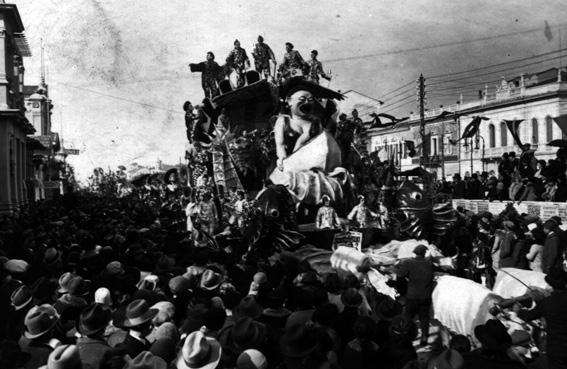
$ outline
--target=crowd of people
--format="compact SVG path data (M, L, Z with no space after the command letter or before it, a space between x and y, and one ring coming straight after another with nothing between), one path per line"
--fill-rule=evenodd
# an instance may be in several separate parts
M172 182L161 185L148 185L123 197L91 192L69 193L59 199L40 203L0 221L0 309L4 318L0 323L0 368L179 368L263 368L524 368L527 364L508 354L513 341L499 321L494 319L474 329L481 346L472 348L467 337L455 335L446 346L427 337L435 268L421 245L414 250L416 256L389 271L407 284L401 299L395 300L375 291L363 275L319 274L309 265L285 253L276 258L248 263L227 247L214 247L193 234L201 228L208 241L226 224L243 225L242 215L251 202L244 191L232 191L218 211L210 194L202 190L196 203ZM489 213L473 214L460 208L458 222L451 234L452 244L459 250L455 274L491 286L497 269L509 267L545 272L556 292L535 304L537 309L527 310L516 304L518 314L528 320L544 316L548 321L547 354L549 368L565 367L564 345L567 341L567 320L561 308L567 299L564 236L559 217L543 222L535 217L518 214L511 209L497 217ZM171 200L187 205L191 232L171 219ZM318 222L331 228L341 222L325 197ZM363 224L367 216L378 216L364 206L364 196L350 217ZM427 358L418 359L419 346L413 343L419 337L421 346L430 346Z
M504 153L498 165L498 172L494 171L470 174L469 172L462 178L459 173L454 175L452 182L443 181L440 185L440 192L452 195L453 198L464 199L485 199L491 201L538 201L561 202L567 201L567 182L566 178L567 160L567 149L561 148L557 150L556 158L548 161L537 160L532 149L526 148L518 158L515 152Z

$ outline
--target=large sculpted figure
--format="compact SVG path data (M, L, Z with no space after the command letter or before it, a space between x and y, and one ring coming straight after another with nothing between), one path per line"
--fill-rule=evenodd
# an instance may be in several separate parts
M282 88L282 93L289 108L289 114L282 114L278 116L274 126L274 133L277 157L277 165L269 178L272 183L285 185L294 195L296 199L306 205L314 205L320 202L323 195L327 195L337 204L342 204L347 196L345 186L350 180L350 176L346 170L341 167L341 153L338 145L334 138L323 126L329 126L327 119L326 124L322 123L325 110L322 103L322 99L342 99L342 95L338 93L307 81L300 77L289 80Z

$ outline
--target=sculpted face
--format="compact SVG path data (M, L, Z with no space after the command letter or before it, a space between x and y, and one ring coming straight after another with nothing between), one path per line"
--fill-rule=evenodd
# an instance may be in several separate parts
M292 48L290 45L286 45L286 51L289 52L293 49Z
M235 48L238 49L240 48L240 42L236 41L234 44Z
M311 93L307 91L301 90L296 92L288 98L288 103L290 106L292 115L295 116L305 117L312 114L315 100Z

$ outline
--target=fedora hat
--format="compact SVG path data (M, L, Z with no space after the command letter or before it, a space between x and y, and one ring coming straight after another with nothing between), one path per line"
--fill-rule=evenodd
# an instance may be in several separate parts
M184 291L190 290L192 286L192 282L190 279L183 276L176 276L172 278L171 278L168 283L169 288L172 294L176 295Z
M201 288L205 290L213 290L217 288L221 285L224 280L224 278L222 274L214 271L212 269L209 269L205 270L201 278L200 285Z
M158 314L159 310L157 309L151 309L146 301L142 299L138 299L131 302L126 308L125 315L125 319L122 326L129 328L136 327L150 321Z
M236 321L231 330L232 342L236 351L242 351L251 348L256 348L264 342L266 338L267 329L265 325L255 321L249 317L243 317Z
M268 365L266 358L263 353L257 350L253 349L248 349L243 352L238 356L236 364L236 369L267 369Z
M148 351L141 351L135 358L131 359L127 358L126 363L123 369L167 369L167 363L160 357L155 355Z
M81 369L82 365L77 347L74 345L62 345L55 348L49 355L46 368L49 369Z
M234 312L236 316L241 317L249 317L255 319L260 317L263 313L263 309L258 303L255 297L250 294L242 299L236 308Z
M105 305L94 303L82 311L80 315L78 324L77 329L81 334L87 336L94 335L104 330L107 326L111 319L111 312Z
M219 362L221 357L221 347L217 340L213 338L207 337L200 331L195 331L188 336L185 340L179 356L176 362L177 369L215 369Z
M490 350L504 352L512 345L512 341L511 337L508 333L506 328L498 319L490 319L485 324L476 326L474 330L475 337L483 344L481 345Z
M306 356L316 348L316 340L312 331L303 324L294 324L286 330L280 341L280 351L285 357L298 358Z
M75 276L71 272L67 272L63 274L59 277L58 283L59 285L58 292L63 294L68 292L69 285L72 280L73 280Z
M29 310L25 317L24 322L25 327L24 336L29 339L34 339L40 337L53 329L60 317L54 307L48 304L43 304L45 305L36 306Z
M10 298L11 304L15 311L18 311L26 307L30 303L31 303L33 298L30 290L27 286L23 285L18 288L12 293Z
M74 278L73 278L68 285L68 294L72 296L82 297L88 295L90 291L89 288L90 283L79 276L78 276Z
M341 299L342 303L346 306L353 307L359 307L363 300L361 295L360 294L357 289L353 288L348 288L348 289L344 291L341 295Z
M23 260L19 259L10 259L3 264L4 270L9 273L15 274L20 273L25 273L29 268L29 263Z

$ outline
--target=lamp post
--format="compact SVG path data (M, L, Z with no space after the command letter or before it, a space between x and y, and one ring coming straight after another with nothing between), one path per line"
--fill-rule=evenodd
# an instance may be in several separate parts
M473 170L473 153L472 136L470 139L470 145L468 139L470 138L465 138L465 142L463 145L466 149L470 149L470 175L472 178Z
M481 160L482 166L482 170L484 173L485 161L485 138L478 133L477 134L475 137L475 148L477 151L480 147L479 146L480 140L482 140L482 155Z

